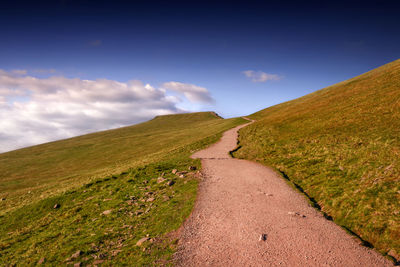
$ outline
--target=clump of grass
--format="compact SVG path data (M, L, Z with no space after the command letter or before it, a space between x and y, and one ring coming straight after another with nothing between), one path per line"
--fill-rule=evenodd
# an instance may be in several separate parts
M273 167L287 175L293 182L297 184L312 198L316 200L324 212L332 216L336 223L345 227L376 247L379 251L385 254L392 249L400 255L400 89L400 59L379 68L354 78L310 94L301 98L271 107L251 115L257 122L240 131L240 149L233 154L237 157L251 159Z

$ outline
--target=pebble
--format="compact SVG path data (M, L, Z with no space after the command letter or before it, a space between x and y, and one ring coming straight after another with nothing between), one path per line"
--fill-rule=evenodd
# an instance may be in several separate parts
M70 259L74 259L79 257L82 253L83 252L79 250L77 251L73 254L71 255Z
M295 216L299 216L305 218L306 216L301 214L297 212L294 212L290 211L289 210L288 215Z
M266 241L267 237L267 234L261 234L259 238L259 241Z
M137 216L142 214L144 212L141 210L137 210L136 212L135 210L135 215L137 215Z
M111 213L113 211L111 210L106 210L102 212L103 215L107 215Z
M121 252L123 251L121 250L116 250L112 252L112 256L116 256L117 255Z
M145 237L141 238L141 239L137 241L136 245L139 246L143 245L142 244L150 239L149 237Z

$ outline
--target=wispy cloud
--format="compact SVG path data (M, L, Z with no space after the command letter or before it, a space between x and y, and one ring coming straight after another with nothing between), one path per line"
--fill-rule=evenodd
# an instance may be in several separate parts
M166 89L169 90L182 93L187 99L193 102L212 103L216 102L215 101L211 96L209 92L206 88L190 84L172 81L170 82L163 83L161 87Z
M282 76L280 76L276 74L271 74L260 71L248 70L244 71L243 70L243 74L253 82L265 82L269 80L273 81L277 81L282 79Z
M53 74L57 72L55 69L49 68L51 69L36 69L32 70L33 73L44 74Z
M92 47L97 47L102 45L102 40L93 40L89 42L88 45Z
M10 74L19 75L23 75L27 74L27 71L26 70L14 69L16 70L11 70Z
M164 83L165 88L156 88L136 80L125 82L105 79L85 80L77 78L71 79L60 76L45 78L39 78L27 75L22 72L0 70L0 152L6 151L26 146L69 137L91 132L129 125L143 121L158 115L177 113L185 111L176 106L182 101L176 97L168 95L166 89L182 92L189 101L200 101L207 102L212 100L207 89L193 85L189 85L177 82Z

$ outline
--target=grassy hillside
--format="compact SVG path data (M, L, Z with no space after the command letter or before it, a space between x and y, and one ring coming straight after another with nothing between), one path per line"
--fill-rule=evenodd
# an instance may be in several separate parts
M178 228L191 211L195 198L197 186L196 170L188 171L189 166L200 167L200 161L188 158L193 151L203 148L218 139L222 132L244 122L243 118L224 120L212 113L198 113L164 116L157 117L151 121L128 127L86 135L0 154L0 197L5 200L1 201L0 228L0 263L23 265L36 265L42 258L45 264L55 265L72 263L93 264L100 263L104 265L118 264L139 265L168 260L174 249L173 238L166 234ZM136 241L147 236L151 239L136 247ZM173 168L187 173L172 174Z
M338 224L346 227L373 245L384 254L390 251L400 253L400 59L354 78L315 92L301 98L271 107L251 115L250 118L257 120L254 124L241 130L240 135L241 148L235 153L236 157L251 159L274 167L303 189L310 197L316 200L324 212L332 216Z
M157 161L169 153L179 148L220 132L231 126L231 121L223 121L213 113L205 112L179 115L160 116L150 121L133 126L100 132L26 148L6 153L0 154L0 198L4 197L8 200L0 202L0 214L19 206L48 196L87 182L94 178L98 178L113 174L118 174L130 168Z

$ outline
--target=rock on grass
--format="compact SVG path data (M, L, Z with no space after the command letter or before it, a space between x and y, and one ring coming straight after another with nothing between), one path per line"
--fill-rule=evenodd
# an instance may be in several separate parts
M108 215L113 211L111 210L106 210L101 213L104 215Z
M141 238L141 239L137 241L136 245L139 246L143 245L142 244L150 239L149 237L143 237L145 238Z

